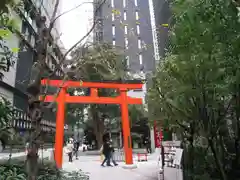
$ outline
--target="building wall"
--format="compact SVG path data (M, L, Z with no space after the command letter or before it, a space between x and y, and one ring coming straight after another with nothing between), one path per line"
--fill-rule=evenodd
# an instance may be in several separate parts
M163 27L162 24L169 24L170 22L171 13L170 9L169 2L165 0L151 0L153 1L153 5L155 17L156 26L158 34L158 41L159 53L160 57L164 57L168 43L169 38L168 37L168 27Z
M136 0L137 4L135 4L135 0L125 0L126 4L124 7L124 0L108 0L106 4L103 7L97 14L102 22L102 26L98 29L102 29L103 35L103 41L115 44L116 48L125 49L125 54L127 59L129 59L129 70L136 73L143 71L153 71L155 68L155 61L153 47L153 42L152 33L148 0ZM137 28L138 24L140 28L140 34L138 33ZM136 17L136 12L138 12L139 20ZM125 25L127 28L127 34L125 34ZM114 20L111 18L114 14ZM138 45L140 41L140 48ZM114 28L115 30L115 35L114 32Z
M22 63L18 63L17 68L16 76L16 80L15 87L24 94L30 81L32 69L33 61L34 61L33 56L33 52L29 49L26 50L19 53L19 59L21 62ZM14 93L14 106L25 111L27 110L27 104L28 106L27 100L27 96L22 95Z

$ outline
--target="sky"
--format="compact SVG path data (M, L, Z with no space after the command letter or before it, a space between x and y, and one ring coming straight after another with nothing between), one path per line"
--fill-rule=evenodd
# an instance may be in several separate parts
M82 5L78 8L64 15L60 18L60 24L61 30L62 36L61 34L61 39L66 49L68 49L85 35L91 27L91 23L93 15L93 8L91 3L87 3ZM62 0L61 11L64 12L69 10L83 3L84 2L93 2L90 0Z

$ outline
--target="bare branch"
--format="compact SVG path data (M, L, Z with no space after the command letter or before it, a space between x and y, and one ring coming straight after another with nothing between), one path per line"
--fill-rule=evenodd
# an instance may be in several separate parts
M54 70L49 76L49 78L53 77L60 68L61 70L61 66L65 60L68 54L81 43L82 43L82 42L85 38L89 36L94 29L97 23L97 20L95 20L91 28L85 36L84 36L68 50L60 60L59 64L57 64ZM106 1L107 0L103 0L100 4L96 9L94 14L99 10ZM63 79L61 86L63 86L65 82L68 77L68 75L66 74ZM61 89L61 87L60 87L57 92L55 97L57 97ZM43 95L43 102L44 102L46 95L46 93ZM52 102L50 106L47 107L50 108L53 104ZM47 91L45 88L45 92L47 92Z
M60 18L62 16L68 13L77 9L82 6L82 5L91 3L91 4L94 2L84 2L80 4L71 9L66 11L59 15L54 19L52 21L53 25L54 24L56 20Z
M48 27L49 35L54 26L55 21L57 14L57 13L59 6L60 0L57 0L55 4L54 9L50 22L49 29Z
M50 77L54 76L57 70L61 69L61 66L62 64L65 60L68 54L81 43L82 43L82 41L90 35L94 29L98 21L96 19L93 23L93 24L90 30L88 31L86 35L85 35L77 42L67 51L61 59L59 63L56 67L54 71L53 70L53 74L52 72L49 77ZM94 15L98 10L99 10L106 1L107 0L103 0L95 11Z

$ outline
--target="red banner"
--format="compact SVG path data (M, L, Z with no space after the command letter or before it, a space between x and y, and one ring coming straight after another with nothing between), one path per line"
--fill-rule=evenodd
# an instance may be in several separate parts
M160 148L161 146L162 135L162 131L161 128L158 129L156 121L154 121L154 134L155 148Z

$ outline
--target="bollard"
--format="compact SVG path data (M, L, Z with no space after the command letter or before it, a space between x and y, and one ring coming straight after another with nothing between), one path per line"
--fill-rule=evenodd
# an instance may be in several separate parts
M158 180L164 180L164 170L162 169L160 169L158 175Z
M148 161L147 154L145 154L145 161Z
M138 162L143 161L148 161L147 154L148 153L139 153L137 154L138 160ZM143 157L144 157L144 159L140 158Z

